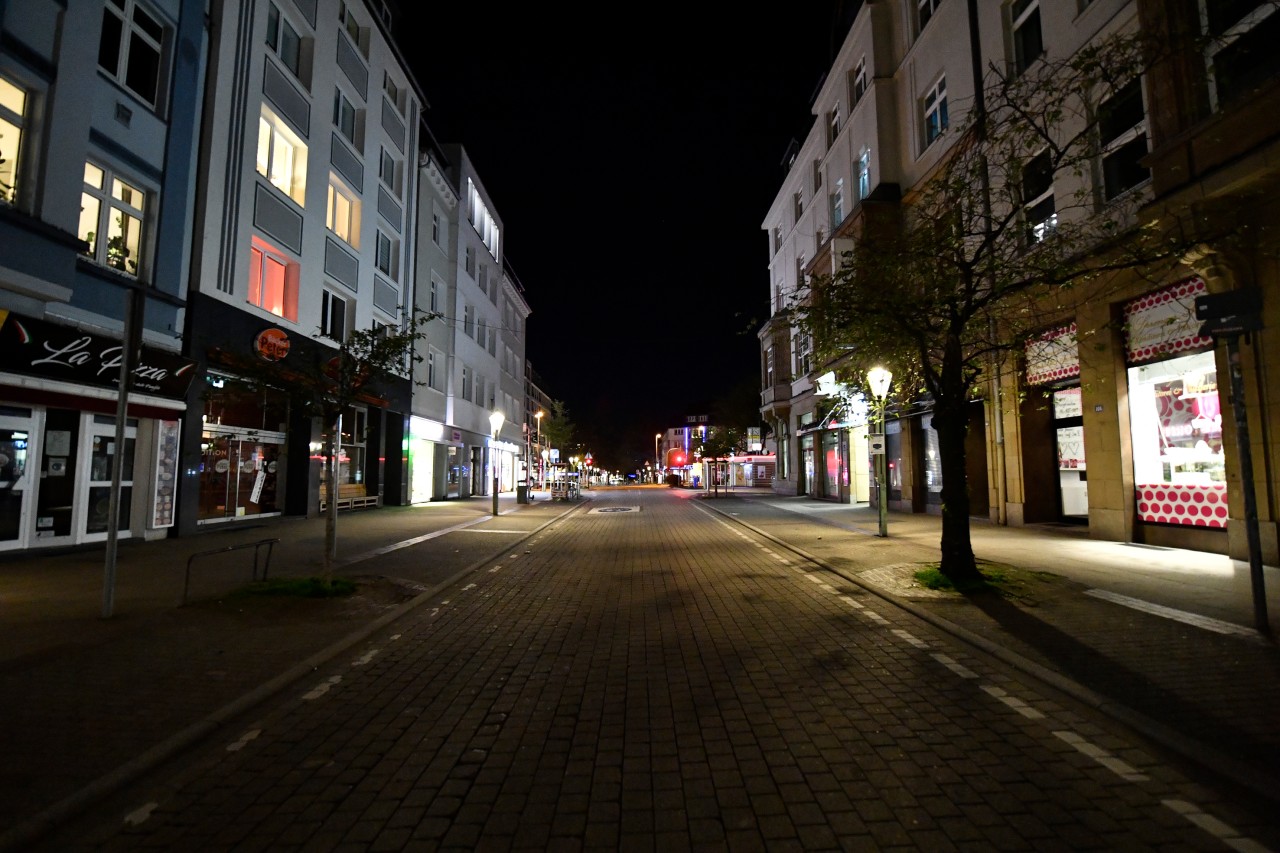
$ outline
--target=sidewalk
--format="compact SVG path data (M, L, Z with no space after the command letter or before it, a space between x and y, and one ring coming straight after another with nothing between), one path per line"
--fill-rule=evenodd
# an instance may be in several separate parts
M977 558L1015 568L1018 596L940 594L923 588L913 577L922 564L938 560L941 522L938 516L890 513L887 539L878 538L878 512L867 505L841 505L736 491L730 501L707 499L704 504L790 544L837 573L891 600L936 625L1110 715L1250 791L1280 803L1280 646L1255 630L1255 614L1248 564L1219 555L1090 539L1085 528L1049 525L1010 529L975 519L970 530ZM1264 568L1267 608L1273 636L1280 634L1280 570Z

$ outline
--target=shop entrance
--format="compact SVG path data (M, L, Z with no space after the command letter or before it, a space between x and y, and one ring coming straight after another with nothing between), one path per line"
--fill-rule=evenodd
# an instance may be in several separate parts
M31 410L18 407L2 406L0 410L0 550L18 549L27 546L26 532L30 530L30 520L35 481L27 470L34 447L35 426Z

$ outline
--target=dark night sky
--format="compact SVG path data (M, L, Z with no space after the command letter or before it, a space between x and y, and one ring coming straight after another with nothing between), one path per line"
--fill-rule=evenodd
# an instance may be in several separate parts
M565 402L579 437L606 467L627 467L651 457L654 433L683 423L685 415L714 412L716 403L744 384L758 407L758 328L768 315L767 243L761 224L785 174L780 164L789 142L808 132L810 100L847 29L849 3L796 3L784 13L748 13L738 4L620 7L612 23L552 10L545 4L514 14L485 3L434 5L421 22L402 15L398 41L428 99L427 123L439 141L464 145L504 224L505 254L531 305L527 355L549 396Z

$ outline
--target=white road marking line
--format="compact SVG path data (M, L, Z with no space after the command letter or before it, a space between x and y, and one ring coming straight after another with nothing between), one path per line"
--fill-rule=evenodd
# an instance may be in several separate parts
M819 575L811 573L807 573L805 576L806 579L816 584L822 584L826 581Z
M509 529L471 529L470 528L460 531L462 532L478 534L522 534L528 532L523 530Z
M928 644L924 641L918 638L906 631L901 629L893 629L892 633L899 637L913 646L917 648L927 648Z
M964 678L978 678L977 674L948 656L940 653L935 653L931 656L956 674Z
M476 588L477 584L473 582L463 587L461 591L468 591L472 589Z
M1190 625L1223 634L1253 638L1259 638L1257 630L1209 617L1172 608L1116 593L1097 589L1087 589L1084 594L1133 609L1181 622Z
M1075 748L1083 754L1091 758L1123 779L1133 782L1142 782L1149 781L1149 777L1124 761L1113 756L1105 750L1087 741L1074 732L1070 731L1054 731L1054 735Z
M499 571L503 567L499 566L494 566L487 571L490 573L495 573Z
M1001 688L991 685L982 685L981 689L1019 713L1029 719L1043 719L1045 715L1027 704L1020 699L1008 693Z
M374 657L381 651L377 649L372 649L362 656L353 661L351 666L362 666L366 665L372 661Z
M323 682L301 697L303 700L313 700L319 698L329 691L333 686L341 682L342 676L338 675L330 677L327 681Z
M159 806L158 802L150 802L125 816L124 821L125 825L135 826L139 825L146 821L154 810Z
M874 611L864 608L862 612L868 618L880 624L889 624L889 621Z
M822 583L818 585L825 591L834 593L836 590L834 587L827 583Z
M398 633L390 636L389 640L394 641L400 639L402 635Z
M852 607L859 609L864 609L864 605L848 596L840 596L840 600Z
M1218 819L1204 812L1192 803L1179 800L1163 800L1162 804L1219 840L1229 847L1241 853L1270 853L1270 849L1250 838L1241 835L1237 830Z
M250 742L258 737L261 733L261 729L254 729L246 732L236 741L228 745L225 749L229 752L235 752L239 751Z

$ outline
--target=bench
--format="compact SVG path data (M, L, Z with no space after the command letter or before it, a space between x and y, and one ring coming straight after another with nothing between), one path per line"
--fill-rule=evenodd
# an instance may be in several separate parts
M367 494L365 483L341 483L338 487L338 492L336 504L338 510L363 508L380 506L380 496ZM322 487L320 505L320 512L327 511L326 489Z

